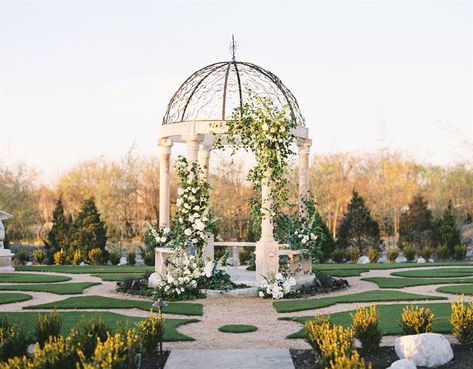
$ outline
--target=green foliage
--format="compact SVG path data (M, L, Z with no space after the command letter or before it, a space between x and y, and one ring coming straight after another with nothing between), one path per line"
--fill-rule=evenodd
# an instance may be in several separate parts
M435 316L434 315L429 308L410 305L411 306L405 306L401 318L401 325L402 331L404 335L410 335L423 333L427 333L432 331L432 324Z
M432 248L429 246L424 246L421 251L421 256L428 262L432 256L433 252Z
M118 265L120 261L121 255L119 252L115 251L109 253L109 259L112 265Z
M136 263L136 253L133 251L129 251L127 254L127 262L130 266L134 266Z
M395 262L399 254L399 250L396 248L388 248L387 253L387 257L390 262L393 263Z
M473 301L469 305L465 305L463 295L456 303L452 303L451 307L452 313L451 312L450 322L452 326L452 332L462 345L465 345L473 349Z
M355 313L351 315L356 338L361 342L363 348L368 352L372 352L376 350L379 346L381 341L382 336L379 327L379 320L376 309L376 305L372 305L368 308L363 308L361 307L356 309Z
M150 266L154 266L155 264L155 253L153 252L143 251L144 256L143 259L145 265Z
M253 325L236 324L233 324L229 325L225 325L218 328L219 332L230 333L247 333L257 331L257 327Z
M102 251L101 249L97 247L98 248L93 248L88 251L88 258L89 262L93 265L99 265L101 264L102 256Z
M52 226L47 236L48 239L46 244L48 252L51 256L56 252L69 246L69 235L71 224L71 220L65 216L64 206L63 205L62 199L61 197L57 200L55 208L52 215Z
M61 295L80 294L84 291L83 290L92 286L99 284L100 283L88 282L78 282L74 283L46 283L26 284L4 285L0 285L0 291L7 291L9 290L20 291L47 292Z
M456 260L462 260L466 257L467 251L467 246L465 245L458 245L454 247L454 256Z
M38 249L33 252L33 256L37 264L43 264L44 261L46 257L46 252L42 249Z
M439 260L444 261L448 258L448 249L446 245L441 245L437 248L436 253Z
M29 338L22 324L18 322L10 323L8 319L5 317L0 320L0 361L5 361L15 356L21 356L26 354L29 342Z
M29 261L30 257L30 256L27 250L23 249L20 249L16 254L15 256L18 261L20 264L24 264Z
M360 247L356 246L352 246L347 252L349 257L352 262L357 263L359 259L361 256L361 251Z
M337 247L333 252L332 254L332 258L335 263L342 263L344 259L344 252L341 248Z
M245 265L254 257L254 253L253 248L247 247L243 247L243 249L239 254L239 259L240 265Z
M42 345L51 337L56 337L60 336L61 332L62 321L60 316L58 312L54 311L53 313L38 314L36 322L35 331L36 339L39 344Z
M416 249L413 245L409 244L408 244L404 246L403 251L404 255L406 258L408 262L412 262L415 258L417 254L417 250Z
M447 246L450 255L454 254L454 248L461 243L461 234L459 229L456 223L455 218L453 212L453 205L451 200L450 200L447 207L444 212L442 217L437 221L437 228L438 232L439 240L442 244Z
M377 263L379 258L379 250L380 249L371 247L371 248L368 249L368 256L371 264L372 263Z
M81 318L79 323L74 328L77 333L75 339L77 344L79 344L84 354L87 358L91 357L95 350L97 345L97 342L100 341L104 342L107 338L107 333L111 330L106 324L102 316L96 315L88 318Z
M138 324L141 343L143 348L144 352L150 354L154 354L158 349L163 342L164 332L164 320L161 314L154 314L151 310L148 318Z
M434 246L436 243L436 232L435 227L430 209L428 209L428 204L421 194L416 194L413 198L407 211L402 214L401 213L399 229L399 242L402 247L406 244L410 244L417 247L430 246Z
M104 222L102 221L93 198L89 198L84 201L78 215L72 225L70 233L70 248L66 251L71 256L76 250L80 250L82 255L86 255L88 256L91 249L98 248L104 253L107 239Z
M377 284L381 289L390 288L401 288L415 286L419 286L435 284L442 284L465 283L473 283L473 278L429 278L402 278L380 277L372 277L368 278L362 278L362 280L369 281Z
M345 214L341 221L337 234L338 238L338 243L342 246L355 245L361 248L365 242L369 245L377 246L380 242L380 236L379 225L371 216L369 208L365 205L365 201L357 192L353 190L352 197Z

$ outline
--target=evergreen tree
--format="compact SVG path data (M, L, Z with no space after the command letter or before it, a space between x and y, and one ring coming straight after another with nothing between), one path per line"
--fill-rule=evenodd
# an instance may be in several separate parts
M322 255L321 262L327 261L331 256L336 247L335 242L329 229L322 217L315 203L311 198L304 204L306 205L309 217L314 217L314 228L319 229L319 233L322 235L320 244Z
M399 232L400 237L399 242L401 246L409 243L418 247L429 246L433 246L436 242L436 236L435 227L430 209L428 209L428 204L421 194L416 194L413 198L407 211L401 215L400 219Z
M380 236L379 225L371 216L369 208L365 204L364 199L353 189L351 200L347 207L346 213L342 219L337 233L338 239L338 243L344 246L351 245L355 245L361 248L365 242L370 245L378 246L380 241Z
M107 239L105 226L97 209L95 202L93 198L89 198L84 201L77 217L74 221L71 228L70 247L67 253L69 257L73 254L75 250L80 250L83 257L88 257L88 251L93 248L99 248L104 252L107 240Z
M62 199L61 197L57 200L55 208L52 215L52 226L47 236L48 240L45 242L50 256L55 252L63 248L68 248L70 226L71 224L70 219L66 218L63 205Z
M453 255L455 246L460 245L461 241L461 236L459 228L457 226L453 212L453 205L450 199L447 207L444 212L442 217L437 221L437 228L438 232L439 240L442 245L446 245L449 251L450 255Z

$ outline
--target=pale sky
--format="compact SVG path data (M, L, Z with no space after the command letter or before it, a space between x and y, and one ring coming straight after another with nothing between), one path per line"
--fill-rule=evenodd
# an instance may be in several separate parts
M233 32L238 43L237 60L252 62L275 73L297 98L314 142L314 154L338 151L376 151L382 138L395 150L405 150L419 160L440 164L455 163L462 148L457 143L458 137L473 140L473 27L473 1L387 1L241 2L73 1L0 1L0 160L10 162L21 160L36 168L47 178L54 178L78 161L92 157L120 158L134 143L141 154L157 154L156 142L158 129L168 102L179 85L192 73L203 66L230 58L229 45Z

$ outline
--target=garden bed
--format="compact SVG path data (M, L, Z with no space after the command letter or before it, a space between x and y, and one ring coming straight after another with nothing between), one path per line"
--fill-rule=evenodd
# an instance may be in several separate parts
M362 349L358 350L360 354L365 360L367 364L372 363L372 369L385 369L391 365L394 361L399 360L393 346L388 347L381 347L371 354L366 354ZM435 368L438 369L471 369L471 364L473 357L473 351L464 346L458 345L451 345L454 353L454 359L446 364ZM296 369L324 369L324 367L315 362L315 357L312 350L297 350L291 349L290 351L293 362ZM425 367L416 367L420 369Z

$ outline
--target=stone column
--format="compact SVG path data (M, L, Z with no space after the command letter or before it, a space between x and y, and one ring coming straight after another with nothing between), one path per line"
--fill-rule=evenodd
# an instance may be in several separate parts
M12 258L14 255L9 249L5 249L3 243L5 236L4 226L3 225L2 220L6 220L12 218L12 215L3 211L0 211L0 273L8 273L16 271L12 266Z
M162 227L169 227L170 215L170 159L172 144L171 140L167 139L162 139L159 141L160 155L160 181L159 204L159 225Z
M209 172L209 167L210 153L211 149L208 146L201 144L199 148L198 155L198 161L205 177L206 178L208 178Z
M308 197L310 189L309 180L309 160L310 148L312 144L312 140L308 139L298 139L299 157L299 198L303 199Z
M259 284L263 280L263 276L265 277L273 273L277 273L279 269L278 244L274 239L273 232L273 218L271 210L272 205L270 173L266 173L266 174L262 181L262 213L261 234L261 238L256 244L256 280Z
M192 163L198 161L198 156L199 146L202 139L201 135L193 135L185 138L185 140L187 147L187 159L188 163Z

